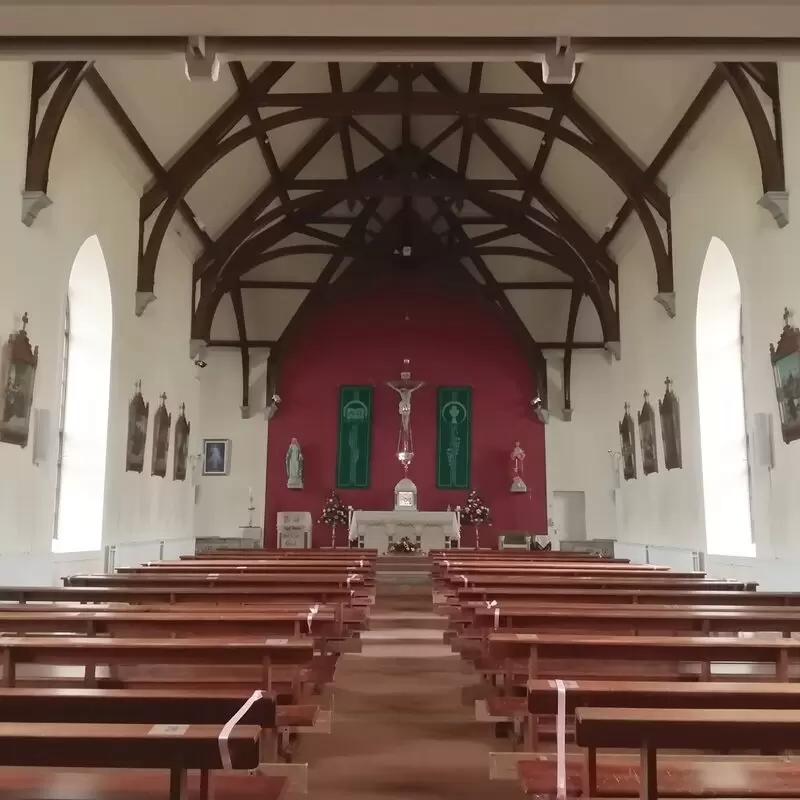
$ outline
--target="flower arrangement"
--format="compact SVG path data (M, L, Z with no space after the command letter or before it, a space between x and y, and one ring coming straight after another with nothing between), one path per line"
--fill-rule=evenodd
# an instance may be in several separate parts
M323 507L318 523L330 526L331 530L331 547L336 547L336 526L347 526L349 522L348 510L343 504L341 499L335 491L331 491Z
M389 548L391 553L414 553L419 551L420 545L407 537L403 537L397 542L392 542Z
M461 522L473 525L475 529L476 549L480 547L479 540L479 529L480 525L491 525L489 508L474 489L470 493L464 507L461 512Z

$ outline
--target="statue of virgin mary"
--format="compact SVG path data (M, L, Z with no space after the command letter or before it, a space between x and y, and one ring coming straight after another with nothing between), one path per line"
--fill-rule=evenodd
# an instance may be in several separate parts
M285 459L287 478L287 489L303 489L303 454L297 439L293 437L287 451Z

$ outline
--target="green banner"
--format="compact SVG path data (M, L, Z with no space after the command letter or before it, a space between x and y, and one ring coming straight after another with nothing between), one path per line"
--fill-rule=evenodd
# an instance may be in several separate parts
M437 489L470 489L471 413L472 392L470 387L439 387L437 394Z
M336 487L351 489L369 487L373 386L341 386L339 390L338 445L336 476Z

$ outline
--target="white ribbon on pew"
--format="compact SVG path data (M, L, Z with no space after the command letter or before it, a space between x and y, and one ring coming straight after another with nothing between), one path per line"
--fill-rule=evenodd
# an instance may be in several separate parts
M347 575L346 584L348 589L351 588L351 582L358 577L356 574L352 573Z
M359 562L359 568L363 568L364 567L364 563L363 559L360 559Z
M232 765L228 743L229 736L239 722L245 715L255 702L262 698L263 694L262 690L255 690L250 697L223 727L218 737L218 744L221 762L223 770L232 770Z
M449 569L450 565L450 564L449 560L443 560L443 564L446 569Z
M309 607L307 618L308 631L309 635L311 633L313 617L318 613L320 608L319 604L315 604Z
M492 600L491 602L485 601L485 603L487 610L494 609L494 629L497 630L499 626L499 621L500 609L496 600Z
M565 800L566 796L566 685L564 681L558 679L549 681L550 685L555 687L558 693L557 702L556 733L557 759L557 800Z
M464 576L463 574L459 576L464 582L464 587L466 588L468 585L468 579L465 574Z

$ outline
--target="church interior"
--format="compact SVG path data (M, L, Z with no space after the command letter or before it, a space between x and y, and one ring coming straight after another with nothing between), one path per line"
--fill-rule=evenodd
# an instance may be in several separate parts
M561 0L322 2L178 0L8 0L0 5L0 218L4 234L0 301L0 800L378 800L750 798L800 798L800 491L800 278L790 197L800 170L800 6L775 0Z

